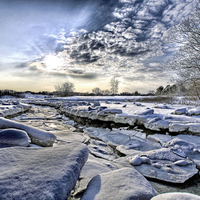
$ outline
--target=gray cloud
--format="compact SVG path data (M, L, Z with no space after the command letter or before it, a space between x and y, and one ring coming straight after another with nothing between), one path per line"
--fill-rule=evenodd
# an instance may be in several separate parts
M174 23L179 19L186 16L190 13L192 6L195 1L191 1L177 0L173 2L166 0L154 1L156 0L146 1L148 0L140 1L133 1L124 0L117 4L116 3L113 12L113 21L107 24L99 30L88 32L71 39L71 42L64 47L69 50L63 52L63 55L69 55L71 59L71 63L80 67L89 72L92 70L98 70L95 66L102 66L101 70L111 74L112 76L114 70L120 73L125 73L128 69L130 74L137 72L156 72L161 73L159 67L153 67L147 64L146 65L148 59L152 58L150 62L154 62L153 59L163 61L165 57L169 55L166 45L164 48L162 41L163 33ZM134 63L140 63L145 66L139 69L135 68ZM167 18L171 18L171 20L167 20Z
M20 63L15 65L16 68L26 68L30 65L29 64L25 62L26 63Z
M127 81L131 82L136 81L144 81L146 77L144 75L141 75L137 76L131 76L123 77L124 80Z
M93 73L86 73L84 74L69 74L69 77L76 79L89 80L87 79L91 80L94 80L99 77L99 74Z

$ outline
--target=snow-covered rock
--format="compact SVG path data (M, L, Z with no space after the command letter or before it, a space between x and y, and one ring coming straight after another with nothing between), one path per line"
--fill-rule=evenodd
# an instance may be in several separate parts
M178 138L174 138L165 145L165 147L170 148L171 151L177 154L182 155L185 157L189 157L189 159L193 160L193 162L198 166L196 167L200 168L200 145L198 145L194 143L189 142Z
M110 172L100 174L94 177L90 182L86 190L81 199L82 200L103 200L107 199L112 200L133 199L149 199L156 195L155 191L149 182L138 172L132 168L124 168Z
M124 144L130 140L130 137L126 135L122 134L120 130L114 131L112 131L108 129L98 128L93 128L92 127L84 129L84 133L92 138L99 139L107 143L108 143L113 146L117 146L123 144Z
M192 133L194 133L200 135L199 132L200 134L200 124L198 123L199 124L196 123L192 123L194 124L190 124L188 131Z
M133 164L135 168L136 169L142 174L146 177L152 178L165 181L167 182L178 183L183 183L187 180L193 176L198 173L196 166L193 162L189 160L179 156L174 153L168 148L161 148L163 149L159 149L146 152L143 152L137 155L137 156L141 158L141 164L137 166L134 163L135 156L131 157L131 156L127 158L131 164ZM148 161L147 163L143 162L144 157L149 160ZM183 160L186 164L187 161L187 165L183 164ZM182 165L180 164L182 161ZM136 159L140 160L139 158Z
M2 172L4 172L0 174L0 199L36 199L40 200L49 199L58 199L63 200L67 199L76 182L79 177L80 171L82 167L86 161L88 156L88 151L87 146L79 143L73 143L69 145L52 148L32 148L18 147L6 148L0 149L0 167Z
M132 164L134 166L138 166L142 164L142 158L139 156L137 155L133 157L130 159L130 164Z
M116 114L114 120L115 123L119 123L132 125L132 126L136 123L137 119L137 117L135 116L124 114Z
M5 129L0 131L0 142L1 144L5 144L13 146L20 146L27 147L29 144L31 140L30 139L26 132L22 130L14 129Z
M0 106L0 116L4 117L9 116L10 116L23 112L27 111L31 109L31 106L26 104L20 104L22 103L15 105L16 104L6 103L8 104L4 103L1 105Z
M138 102L134 102L134 105L143 107L143 105L142 104Z
M182 139L180 140L184 140L188 142L193 143L197 145L200 145L200 136L192 135L184 134L180 134L176 136L172 136L172 139L177 138Z
M89 157L87 161L83 167L81 171L79 179L76 185L76 186L71 194L72 197L77 198L81 195L83 194L83 193L86 189L88 184L91 180L94 177L100 174L112 171L117 169L119 168L110 162L103 159L98 159L94 157L91 155L89 155Z
M195 116L200 115L200 107L195 107L197 108L194 108L187 110L187 114L186 112L187 115L192 116L197 115Z
M31 126L28 126L21 123L6 119L0 117L0 128L13 128L22 130L26 131L26 132L31 139L31 143L41 146L48 147L48 146L52 146L56 139L56 136L53 134L49 132L38 129Z
M144 122L144 124L145 128L155 131L167 130L169 128L170 122L169 122L165 120L157 120L155 121L147 120L147 122Z
M178 115L186 114L187 110L187 108L177 108L179 109L175 109L175 112L174 110L173 114Z
M148 135L147 138L150 139L159 143L163 146L164 145L171 140L172 140L172 136L168 135L160 134L155 134L151 135Z
M176 192L172 192L174 193L170 193L160 194L150 199L153 200L200 200L200 196L194 195L195 194L186 193Z
M116 114L121 114L122 112L122 110L118 109L105 109L101 111L97 114L100 115Z
M131 154L136 152L137 151L147 151L155 149L161 148L161 145L154 141L147 139L143 139L135 137L132 137L130 136L131 139L129 141L122 145L117 146L116 150L117 150L121 153L127 155L131 155Z
M89 151L91 154L96 156L97 157L103 158L107 160L114 160L116 157L115 156L112 148L108 146L104 143L99 141L91 140L90 139L90 144L88 146Z
M94 101L92 107L100 106L100 102L98 101Z
M189 129L189 125L188 124L178 123L171 123L169 126L169 131L172 132L183 132L188 130Z
M145 109L147 110L139 111L138 113L138 111L135 113L133 114L142 115L150 115L154 113L154 109Z
M165 109L171 109L165 104L158 104L154 105L154 108Z

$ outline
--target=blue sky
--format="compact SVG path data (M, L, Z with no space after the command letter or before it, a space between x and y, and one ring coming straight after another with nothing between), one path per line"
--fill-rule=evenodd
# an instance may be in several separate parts
M133 92L136 90L143 92L154 90L160 85L164 86L169 83L172 73L164 70L160 67L160 63L167 61L173 54L174 50L163 44L163 37L169 33L167 31L173 24L178 23L191 13L195 6L196 0L98 0L94 1L90 0L28 0L1 0L0 13L0 89L12 89L20 91L28 90L37 91L53 91L55 85L69 81L75 84L76 91L85 92L89 92L95 87L99 87L102 89L110 89L109 82L114 75L120 82L119 89L120 93L124 91Z

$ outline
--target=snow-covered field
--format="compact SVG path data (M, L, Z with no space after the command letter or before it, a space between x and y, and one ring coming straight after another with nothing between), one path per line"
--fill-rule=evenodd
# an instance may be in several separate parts
M150 180L146 182L141 182L138 189L133 181L133 189L136 193L140 190L140 195L144 196L147 189L143 185L152 184L148 187L152 196L156 196L155 189L158 193L175 192L180 192L183 196L185 192L200 195L199 189L200 185L199 173L200 165L200 107L192 105L155 103L138 102L142 98L116 96L118 97L78 97L56 98L38 98L16 99L0 99L0 106L1 113L0 122L0 134L4 134L4 137L0 137L0 142L2 149L0 149L0 156L8 153L6 149L11 146L10 152L22 144L29 147L22 147L32 149L32 148L44 146L54 146L51 148L37 148L41 155L39 159L42 159L42 149L55 149L55 152L63 151L63 148L72 148L68 145L78 146L82 143L86 144L89 151L89 157L85 164L87 153L84 146L75 151L71 150L74 155L79 155L83 156L80 152L84 154L84 159L79 164L84 166L79 174L77 174L77 179L73 180L76 185L69 198L70 200L81 199L83 193L84 199L87 194L94 195L94 187L100 187L101 192L109 192L109 189L117 191L121 180L123 179L124 190L131 185L124 184L126 183L130 184L129 176L133 173L140 172L140 175L134 174L135 177L142 175ZM41 170L32 162L31 169L24 169L25 178L36 166L38 177L43 178L44 174L42 167L49 168L45 165L41 165ZM10 128L24 130L20 134L25 136L15 139L17 131L13 136L7 135L5 138L5 127L9 132ZM50 187L45 183L47 190L52 192L50 188L59 187L52 182ZM35 175L33 177L29 187L35 189ZM104 183L103 179L110 180L110 188ZM102 186L98 186L98 177L102 178ZM78 124L82 118L84 122L90 121L90 123L84 124ZM74 186L72 183L67 190L71 190ZM52 178L57 181L58 173ZM15 151L23 155L23 150ZM6 179L9 174L5 174L2 179ZM98 127L98 121L105 123L103 127L101 122ZM58 157L53 162L60 162ZM22 194L26 189L25 187L23 191L17 193ZM0 177L0 183L4 183ZM200 199L199 195L194 198ZM12 117L11 120L4 119ZM107 128L108 123L112 125ZM17 112L21 114L16 116ZM96 122L95 126L91 125ZM118 176L119 180L115 181ZM59 181L64 182L60 178ZM21 161L16 160L17 163Z

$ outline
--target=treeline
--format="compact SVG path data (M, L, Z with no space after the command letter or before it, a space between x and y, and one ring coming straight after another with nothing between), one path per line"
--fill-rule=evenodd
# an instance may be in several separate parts
M121 96L148 96L171 95L181 95L186 94L188 90L182 85L167 85L166 87L160 86L154 91L155 90L150 90L146 93L141 93L136 90L135 92L122 92L117 94L113 94L111 90L102 90L99 88L95 88L90 92L83 92L85 93L79 92L74 92L74 85L65 83L63 85L59 86L57 86L55 91L51 92L45 91L35 92L29 91L21 92L23 91L17 92L19 91L10 90L4 89L6 90L0 90L0 97L5 96L12 96L18 98L25 98L29 95L43 95L47 97L54 96L63 96L61 97L70 96L116 96L114 95Z
M6 96L10 96L18 98L25 98L26 94L39 95L45 95L49 96L54 95L54 92L41 91L39 92L25 91L26 92L19 91L21 92L12 90L5 89L4 90L0 90L0 97Z
M25 94L24 93L15 91L14 90L10 90L4 89L6 90L0 90L0 97L5 96L11 96L19 98L23 98L21 97Z

